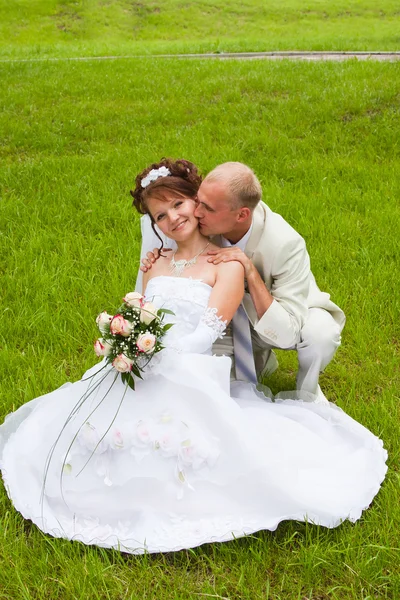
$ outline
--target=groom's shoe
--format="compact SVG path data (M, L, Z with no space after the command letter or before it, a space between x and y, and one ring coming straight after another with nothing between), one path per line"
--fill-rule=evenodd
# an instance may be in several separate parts
M319 385L318 384L317 392L315 396L315 400L313 401L315 404L328 405L329 405L329 402L322 391Z

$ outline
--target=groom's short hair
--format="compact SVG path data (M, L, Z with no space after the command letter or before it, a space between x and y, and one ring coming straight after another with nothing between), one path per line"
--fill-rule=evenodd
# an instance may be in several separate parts
M261 185L257 177L251 168L244 164L239 162L226 162L216 167L205 177L204 181L212 182L213 181L222 181L226 183L231 196L232 208L247 207L253 211L262 198L262 190Z

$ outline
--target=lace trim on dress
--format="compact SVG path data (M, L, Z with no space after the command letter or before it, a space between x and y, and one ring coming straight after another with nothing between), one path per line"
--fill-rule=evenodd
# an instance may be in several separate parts
M222 318L217 315L217 308L207 307L200 320L201 323L203 323L214 331L216 335L215 339L219 338L223 338L227 325L227 321L222 320Z

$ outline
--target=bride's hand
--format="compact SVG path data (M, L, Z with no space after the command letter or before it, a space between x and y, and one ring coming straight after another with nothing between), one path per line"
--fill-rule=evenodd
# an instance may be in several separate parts
M222 248L218 250L212 250L207 253L210 257L207 261L216 265L222 262L228 262L235 261L239 262L243 265L245 272L245 276L247 279L255 268L252 262L240 248L236 247L229 248Z
M161 255L159 248L155 248L151 251L147 252L146 257L145 257L141 259L141 263L140 270L144 273L145 273L151 269L153 264ZM163 248L162 252L169 252L173 249L169 248Z

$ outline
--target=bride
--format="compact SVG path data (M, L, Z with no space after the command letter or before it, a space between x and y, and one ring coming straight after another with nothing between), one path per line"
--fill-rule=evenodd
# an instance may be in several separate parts
M212 343L221 335L241 302L244 288L244 269L238 261L214 265L206 260L211 244L199 231L194 213L195 197L201 180L192 162L163 160L138 175L133 196L136 209L148 214L163 233L177 242L175 254L161 257L144 278L145 298L174 312L167 317L173 325L162 342L166 348L149 364L143 381L137 381L135 392L129 388L118 413L118 407L126 386L119 379L98 409L94 409L114 378L112 365L97 364L84 375L83 379L35 399L8 415L0 430L0 463L7 492L16 509L47 534L131 553L175 551L209 542L222 542L263 529L274 530L283 519L305 520L328 527L336 527L344 520L356 521L377 493L385 475L387 454L380 440L337 407L296 400L273 401L250 384L236 382L230 391L230 358L211 356ZM87 390L89 376L100 384L95 394L68 420L72 409Z

